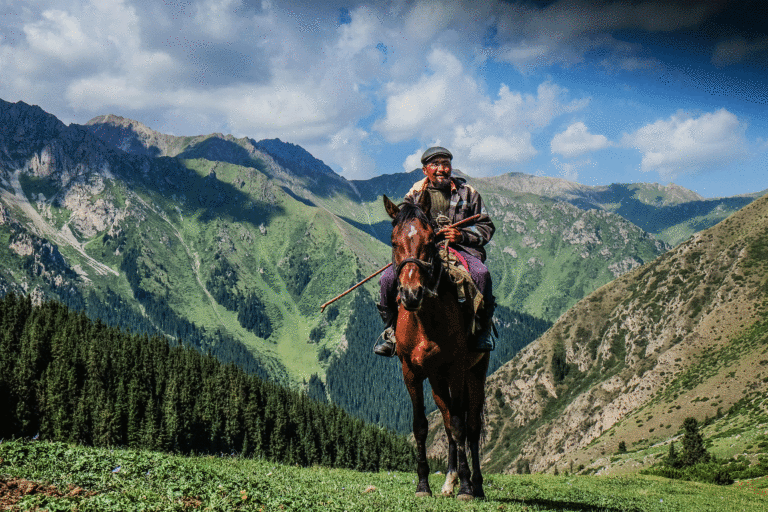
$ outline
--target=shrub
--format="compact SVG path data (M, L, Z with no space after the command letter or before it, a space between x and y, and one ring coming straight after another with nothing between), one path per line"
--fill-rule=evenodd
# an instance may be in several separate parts
M667 478L708 483L719 485L729 485L733 483L733 479L728 468L713 462L707 462L681 468L677 468L666 466L656 467L641 471L641 474L648 474Z

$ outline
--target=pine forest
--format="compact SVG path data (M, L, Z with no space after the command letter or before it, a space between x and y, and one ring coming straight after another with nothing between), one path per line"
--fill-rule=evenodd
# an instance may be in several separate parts
M415 452L405 437L354 418L339 407L321 403L302 394L265 381L231 363L224 364L209 354L163 337L127 333L88 318L53 300L34 307L30 298L9 294L0 300L0 410L9 412L0 424L0 438L27 437L105 447L119 446L184 453L237 454L300 466L320 465L369 471L388 470L410 470L415 462Z

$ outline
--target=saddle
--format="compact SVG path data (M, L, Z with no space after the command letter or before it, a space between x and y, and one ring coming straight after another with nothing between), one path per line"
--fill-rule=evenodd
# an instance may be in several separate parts
M483 307L483 297L474 282L467 268L468 266L466 260L454 249L443 244L439 244L438 251L444 270L449 276L451 281L456 287L459 303L469 305L465 309L467 313L468 335L475 335L481 328L478 315L479 310Z

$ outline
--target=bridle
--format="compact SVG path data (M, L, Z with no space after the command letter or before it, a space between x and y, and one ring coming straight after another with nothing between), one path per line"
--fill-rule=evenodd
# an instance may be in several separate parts
M426 275L426 281L424 285L425 296L437 296L437 290L442 276L443 270L442 261L439 256L436 245L432 242L431 246L433 250L430 259L427 261L414 257L409 257L404 259L397 264L394 259L394 250L393 253L393 266L395 269L395 278L398 284L398 293L401 288L399 276L404 266L409 263L415 263ZM434 283L431 287L429 283Z

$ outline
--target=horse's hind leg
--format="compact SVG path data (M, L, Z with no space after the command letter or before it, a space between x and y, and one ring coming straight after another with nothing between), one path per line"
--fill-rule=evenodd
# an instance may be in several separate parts
M428 432L428 422L424 410L423 380L416 377L404 362L403 367L404 380L412 401L413 409L413 430L417 451L417 470L418 482L416 492L416 497L420 497L433 496L428 481L429 471L429 467L426 454L426 440Z
M446 475L446 479L441 490L442 495L448 497L453 495L454 488L458 481L457 464L457 453L456 444L451 434L449 406L450 402L450 396L448 382L444 379L435 380L429 379L432 386L434 401L441 412L448 442L448 461Z
M483 479L480 467L480 458L479 441L482 430L482 415L484 406L485 394L484 388L489 357L486 357L469 371L467 383L468 393L467 438L472 458L472 481L474 498L485 498L483 487Z
M456 371L451 377L451 393L450 416L451 434L456 444L457 450L457 466L460 488L456 499L463 500L471 500L473 497L473 491L470 479L471 475L466 454L466 415L468 398L465 386L465 378L460 371Z

